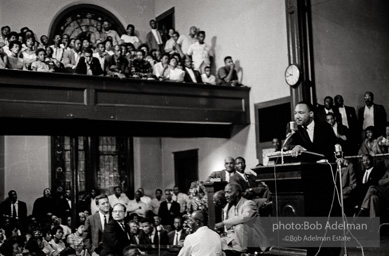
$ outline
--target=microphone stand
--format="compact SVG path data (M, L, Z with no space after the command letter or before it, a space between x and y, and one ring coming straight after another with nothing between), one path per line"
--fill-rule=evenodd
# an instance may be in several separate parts
M292 136L294 134L294 130L292 130L292 131L288 133L284 142L281 149L281 163L283 166L284 162L284 154L283 156L284 151L284 147L288 141Z
M349 255L347 254L346 235L346 223L345 219L346 217L344 211L343 191L342 185L342 181L341 164L343 157L343 152L342 151L338 152L334 152L337 164L337 171L339 174L339 180L340 192L341 206L341 210L343 226L344 248L344 256L345 256ZM341 155L336 155L339 154Z

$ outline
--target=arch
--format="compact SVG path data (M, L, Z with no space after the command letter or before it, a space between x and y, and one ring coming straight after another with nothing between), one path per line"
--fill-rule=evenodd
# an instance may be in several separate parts
M56 16L52 22L49 31L49 40L51 41L55 34L63 34L66 30L66 26L69 26L73 23L77 24L79 32L84 32L86 26L95 26L98 22L102 23L104 20L108 20L112 25L112 29L117 31L119 35L125 33L126 31L124 27L120 21L113 13L108 10L97 5L91 4L77 4L66 8L60 11ZM77 34L77 32L74 33Z

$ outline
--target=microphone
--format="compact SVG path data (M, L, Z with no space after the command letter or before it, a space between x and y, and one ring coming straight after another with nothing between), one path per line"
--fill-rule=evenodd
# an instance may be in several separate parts
M335 157L336 159L343 158L343 154L342 147L340 144L335 144L335 153L334 151Z
M283 155L284 148L286 144L292 136L298 129L297 125L295 121L290 121L287 125L287 130L288 134L287 134L283 144L281 148L281 164L284 164L284 160Z

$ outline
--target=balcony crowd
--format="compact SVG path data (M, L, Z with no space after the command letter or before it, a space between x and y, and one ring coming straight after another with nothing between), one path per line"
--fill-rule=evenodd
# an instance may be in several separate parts
M126 34L120 35L115 31L111 29L111 23L107 21L97 24L97 30L93 33L81 33L76 38L72 38L67 34L55 34L51 43L46 35L41 35L39 42L34 32L27 27L21 28L19 33L11 30L9 26L1 27L0 44L0 68L35 71L40 72L59 72L101 76L117 77L121 79L141 79L180 82L186 82L215 85L238 86L240 84L232 57L228 56L224 58L225 65L217 70L211 70L211 63L213 54L210 46L204 42L207 34L194 26L190 28L189 36L183 35L173 29L169 29L167 34L157 28L156 20L150 20L150 31L147 35L146 42L142 43L135 34L135 25L128 24Z

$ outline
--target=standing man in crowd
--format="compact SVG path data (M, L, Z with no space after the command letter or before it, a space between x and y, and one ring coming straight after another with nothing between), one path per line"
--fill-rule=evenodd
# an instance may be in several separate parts
M172 197L173 201L175 201L180 204L180 212L182 213L186 211L188 199L188 195L184 193L181 192L179 187L177 185L173 187L173 193Z
M91 239L92 243L91 252L92 256L96 254L95 250L99 248L99 244L102 242L104 229L105 229L105 225L109 222L111 218L109 212L110 206L108 198L106 195L99 195L94 199L98 208L98 212L97 212L92 215L88 216L85 225L85 233L86 233L85 237Z
M380 136L385 134L385 128L387 119L387 115L385 109L383 105L379 105L374 103L374 97L373 93L368 91L364 95L365 106L359 109L358 114L360 124L360 128L362 132L368 127L372 125L377 133L376 135Z
M169 230L171 230L172 226L173 226L174 218L180 216L180 207L179 203L178 203L172 199L172 194L173 194L171 189L166 189L165 192L166 201L162 202L160 206L159 213L158 215L161 217L161 223L163 226ZM169 226L167 227L164 226Z
M206 212L198 210L192 213L189 219L189 224L192 234L188 235L185 239L183 248L179 251L179 256L190 256L194 255L209 256L219 256L223 255L221 241L220 237L216 232L212 230L207 227L208 221L208 216Z
M50 188L46 188L43 192L43 197L36 199L34 203L33 208L32 215L40 222L46 218L47 214L48 213L52 213L51 214L55 212L55 205L53 200L51 196L51 190Z
M103 235L102 250L100 253L100 256L106 256L110 255L117 256L121 256L123 250L126 246L130 245L130 231L124 221L124 219L126 212L126 206L120 203L116 203L113 207L112 214L112 220L105 226Z
M157 24L155 20L150 20L150 24L149 22L151 29L150 33L149 31L146 37L146 42L148 46L150 51L153 49L163 52L163 46L162 33L161 31L157 29Z
M118 34L115 30L111 30L111 23L107 20L105 20L102 25L103 30L101 34L103 41L104 41L109 37L113 38L112 39L112 45L114 46L118 44L119 44L120 40L120 36Z
M235 168L234 158L232 157L226 157L224 161L224 163L225 169L220 171L215 171L211 173L207 180L207 181L211 181L211 179L220 179L220 181L224 181L229 182L231 177L235 174Z
M122 194L122 190L120 186L116 186L114 189L114 194L108 196L108 199L111 206L113 208L114 205L118 203L120 203L127 207L129 200L127 196L123 193Z
M162 198L162 190L160 189L156 189L155 194L155 199L154 197L151 201L151 205L152 211L155 215L159 215L158 214L161 202L165 201Z
M200 72L200 73L204 73L204 71L205 67L210 65L211 64L210 59L211 53L211 49L209 45L204 42L205 38L206 35L204 31L199 31L197 34L197 38L198 42L195 43L190 46L187 52L187 55L192 56L193 63L194 65L194 69Z
M16 191L11 189L8 193L8 198L2 202L1 201L0 208L0 220L4 218L5 217L9 217L15 221L15 223L23 224L27 217L27 206L25 202L18 200Z

